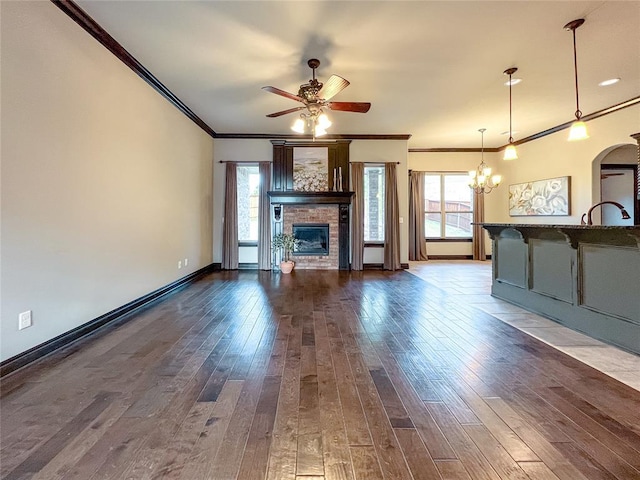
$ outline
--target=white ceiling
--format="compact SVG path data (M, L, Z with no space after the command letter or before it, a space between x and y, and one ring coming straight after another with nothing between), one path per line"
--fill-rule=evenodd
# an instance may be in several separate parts
M352 83L332 100L372 102L370 113L329 112L334 124L328 133L353 134L411 134L409 148L466 148L480 146L479 128L486 127L485 146L496 147L507 144L509 121L505 69L515 66L523 83L513 87L513 124L517 140L571 120L575 109L572 35L562 27L571 20L585 17L586 23L576 31L581 109L585 115L640 95L640 1L185 1L76 1L94 19L217 133L287 134L296 114L270 119L265 114L298 106L294 101L260 90L267 84L293 93L312 76L306 60L316 57L322 61L317 74L321 82L336 73ZM599 88L599 81L620 76L619 84Z

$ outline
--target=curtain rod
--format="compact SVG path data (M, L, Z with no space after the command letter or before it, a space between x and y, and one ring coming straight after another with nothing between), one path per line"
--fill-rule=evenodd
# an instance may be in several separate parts
M263 162L272 163L272 161L242 161L224 160L220 160L219 163L261 163ZM401 164L401 162L348 162L351 163L359 163L372 164L376 164L381 165L385 163L390 163Z
M259 161L241 161L225 160L221 160L217 163L261 163L268 162L266 163L271 163L273 162L269 160L265 161L257 160Z
M361 162L351 161L348 163L359 163L370 164L374 164L381 165L385 163L394 163L398 165L402 163L400 162L370 162L372 161L366 162Z

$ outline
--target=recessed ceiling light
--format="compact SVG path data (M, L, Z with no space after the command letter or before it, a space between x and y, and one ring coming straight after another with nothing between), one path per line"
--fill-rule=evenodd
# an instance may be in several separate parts
M514 85L515 85L521 82L523 80L519 78L512 78L511 80L504 83L505 86Z
M510 132L507 130L508 131L500 132L500 135L509 135ZM514 129L511 133L513 134L517 134L519 132L515 130Z
M598 84L600 86L609 86L619 82L620 80L620 78L611 78L613 79L608 79L603 81Z

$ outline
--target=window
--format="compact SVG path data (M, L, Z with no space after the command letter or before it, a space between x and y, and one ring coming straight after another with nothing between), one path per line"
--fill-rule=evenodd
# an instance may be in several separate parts
M364 166L364 242L384 242L384 223L385 171L384 166Z
M425 234L427 238L461 238L466 239L472 237L473 199L473 192L468 183L468 174L464 173L426 173L425 178Z
M238 237L238 242L258 242L258 218L259 196L259 170L258 166L237 166L237 181Z

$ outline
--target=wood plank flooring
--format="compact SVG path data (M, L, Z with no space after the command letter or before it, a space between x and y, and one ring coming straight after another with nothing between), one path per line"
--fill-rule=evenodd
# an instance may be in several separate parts
M640 479L640 393L510 326L433 284L405 272L297 271L289 275L242 271L215 273L137 313L131 320L100 332L0 381L0 476L4 479L268 479L272 480L479 479Z

